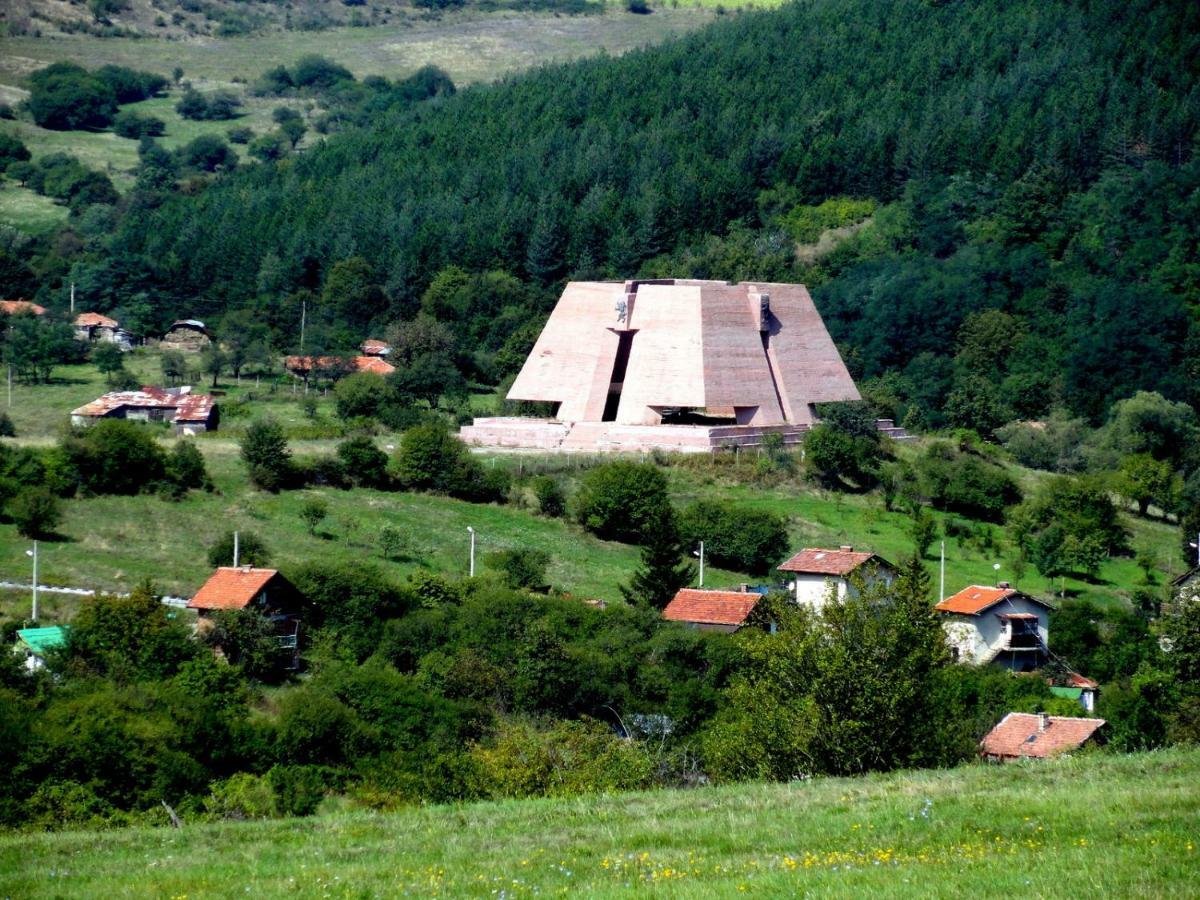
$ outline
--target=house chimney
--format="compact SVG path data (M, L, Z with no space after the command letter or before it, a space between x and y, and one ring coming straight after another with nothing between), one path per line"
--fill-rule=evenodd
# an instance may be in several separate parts
M1045 732L1049 726L1050 722L1050 715L1044 712L1038 714L1039 721L1038 726L1039 733Z
M740 583L739 586L739 593L748 593L750 589L750 585L747 583Z
M997 583L997 587L1005 590L1010 589L1011 585L1008 581L1001 581Z
M840 551L846 553L853 552L853 545L840 545Z

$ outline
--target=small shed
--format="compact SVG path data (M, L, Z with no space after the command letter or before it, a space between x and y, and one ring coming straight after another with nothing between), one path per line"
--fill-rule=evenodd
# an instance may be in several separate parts
M375 357L383 357L391 354L391 347L387 342L376 339L368 339L363 341L360 347L361 352L364 356Z
M112 343L117 345L121 350L126 351L132 349L132 335L127 331L121 328L117 320L99 313L91 312L86 312L78 315L73 324L76 339L92 343Z
M118 418L146 422L164 422L172 424L177 434L190 435L217 430L219 426L219 409L212 396L207 394L192 393L190 387L164 389L146 385L137 391L116 391L107 393L93 401L72 411L72 425L85 426L104 418Z
M742 627L762 597L758 592L708 590L686 588L679 590L663 611L663 619L682 623L699 630L716 631L731 633Z
M24 664L27 671L34 672L44 667L46 653L65 646L69 632L68 626L46 626L18 630L15 651L24 657Z
M1056 716L1040 713L1034 714L1010 712L988 734L980 744L980 755L989 762L1005 762L1025 758L1048 758L1079 749L1091 743L1100 743L1102 739L1098 732L1106 723L1104 719Z
M163 337L160 343L160 348L164 350L173 350L191 352L198 352L213 342L212 335L203 322L195 319L176 320Z

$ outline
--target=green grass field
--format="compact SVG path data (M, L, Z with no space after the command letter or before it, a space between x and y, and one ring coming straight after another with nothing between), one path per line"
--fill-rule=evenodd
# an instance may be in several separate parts
M413 809L391 814L336 813L305 820L226 824L0 837L0 895L15 897L329 897L578 895L592 897L864 896L879 897L1194 897L1200 865L1200 751L1175 750L1128 756L1090 754L1054 761L1001 767L970 765L948 771L905 772L879 776L556 800L531 800Z
M575 595L615 600L639 558L636 548L596 539L569 521L545 519L517 506L475 505L447 498L361 489L296 491L273 495L251 489L238 455L237 435L254 416L271 415L295 437L336 427L332 398L318 392L316 420L307 419L299 402L303 394L287 385L221 378L222 404L241 413L224 417L221 430L198 441L218 488L213 494L194 492L177 504L149 496L75 499L64 502L63 540L43 544L42 579L46 583L121 591L149 577L165 592L191 594L207 576L206 548L226 529L236 528L260 533L283 568L314 560L348 563L372 560L401 577L419 568L465 575L468 561L467 525L479 532L478 554L516 547L538 546L551 553L550 584ZM795 477L767 486L746 481L753 457L736 470L698 460L684 461L667 469L677 505L705 497L777 513L787 521L791 547L854 545L898 560L912 551L908 516L885 510L878 495L847 495L820 490ZM1007 579L1040 596L1087 597L1103 604L1122 603L1145 579L1132 556L1107 560L1095 581L1045 579L1030 567L1019 579L1013 569L1015 550L1003 527L991 526L997 542L993 551L956 537L946 538L946 593L970 584ZM11 415L21 444L49 445L67 424L70 410L106 391L103 377L90 365L60 367L51 385L13 385ZM1184 569L1175 526L1126 515L1134 548L1156 559L1159 584ZM484 465L505 467L517 474L552 471L569 486L598 458L480 452ZM10 524L0 524L0 580L28 580L27 542ZM409 534L412 551L399 561L385 561L378 553L378 536L388 524ZM161 381L158 355L150 350L129 354L126 366L147 384ZM300 519L301 506L316 492L328 501L329 515L314 537ZM337 440L292 440L293 453L301 456L332 452ZM705 586L723 588L753 578L708 567ZM1028 492L1045 474L1014 469ZM398 436L385 434L376 439L383 449L395 448ZM938 591L938 563L926 560ZM917 447L903 446L900 452L917 453Z

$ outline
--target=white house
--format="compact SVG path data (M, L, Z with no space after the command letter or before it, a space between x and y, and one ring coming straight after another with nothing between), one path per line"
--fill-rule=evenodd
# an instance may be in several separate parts
M857 594L855 581L868 586L881 581L888 586L896 579L896 569L892 564L874 553L854 551L852 546L843 545L837 550L810 548L803 549L778 567L779 571L787 573L790 577L790 589L798 604L807 606L817 613L824 606L833 589L839 602Z
M943 625L951 651L957 661L979 665L995 663L1017 671L1028 671L1041 665L1048 658L1048 613L1052 608L1048 603L1014 589L1005 581L994 587L971 585L933 607L943 615Z

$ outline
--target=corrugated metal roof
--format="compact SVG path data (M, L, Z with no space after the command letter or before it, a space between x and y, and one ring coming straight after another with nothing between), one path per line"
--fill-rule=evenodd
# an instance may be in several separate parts
M169 419L173 422L207 422L215 404L214 398L207 394L190 393L190 388L166 389L144 385L139 391L112 391L72 411L72 415L97 418L107 416L123 408L161 409L175 412Z
M65 645L68 636L69 626L47 626L17 630L17 635L20 641L33 653L38 656L42 656L48 651Z

